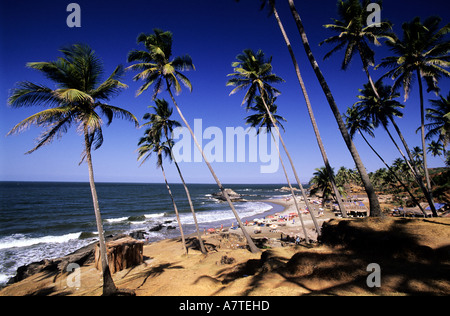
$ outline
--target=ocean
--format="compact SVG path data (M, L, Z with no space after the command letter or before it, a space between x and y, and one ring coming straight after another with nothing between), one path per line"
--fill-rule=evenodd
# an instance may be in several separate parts
M14 276L18 267L34 262L61 257L70 253L97 240L97 232L89 183L17 182L0 182L0 287L6 284L10 277ZM96 183L105 235L144 231L150 242L180 236L178 225L169 195L164 184ZM231 210L226 202L221 202L213 198L212 194L220 191L216 185L208 184L190 184L189 188L200 228L207 229L212 227L229 226L236 221ZM226 185L241 195L249 202L236 202L235 207L243 220L266 216L268 212L278 211L279 206L261 201L285 196L287 193L281 191L282 185ZM185 234L195 233L195 226L183 186L179 184L172 184L171 188L176 201ZM150 231L161 223L165 226L160 231Z

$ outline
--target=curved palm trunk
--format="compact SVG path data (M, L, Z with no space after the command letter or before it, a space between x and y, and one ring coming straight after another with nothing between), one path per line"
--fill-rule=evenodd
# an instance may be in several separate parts
M182 241L183 249L186 255L188 253L187 251L185 239L181 221L179 215L178 209L169 185L166 177L163 165L161 163L161 168L163 176L165 181L166 187L171 198L173 206L177 219L177 220L180 230Z
M370 217L378 217L382 216L381 208L373 186L368 175L364 165L354 144L348 132L330 89L311 50L303 25L300 17L297 11L293 0L288 0L291 11L295 21L302 40L302 42L309 60L314 71L323 90L332 111L338 124L339 129L348 148L352 156L356 166L359 172L369 200L370 208Z
M361 131L358 131L366 143L377 156L383 163L394 177L407 192L410 196L414 204L416 204L425 216L427 216L425 211L422 207L418 201L409 189L400 179L397 175L395 171L391 168L379 154L371 145Z
M201 153L204 160L207 166L220 189L223 195L226 199L237 221L239 226L241 229L249 247L252 253L257 253L261 251L256 246L250 236L246 230L231 200L225 189L216 175L212 167L206 157L201 147L198 142L192 129L185 118L177 104L175 99L171 91L169 82L166 81L169 93L176 109L184 123L188 129L197 147Z
M410 150L398 126L395 121L391 117L391 121L405 148L409 158L409 162L397 145L396 144L397 148L407 163L412 172L415 179L422 191L429 205L432 212L433 216L438 217L437 212L432 199L432 195L431 191L426 188L422 178L418 170L413 158ZM389 137L393 140L392 136ZM394 143L395 145L395 140Z
M89 140L89 136L85 132L85 142L86 158L88 166L89 172L89 181L91 190L96 221L99 238L100 252L101 261L102 265L103 283L103 295L108 296L113 295L117 293L117 288L115 285L111 275L108 263L104 234L97 193L95 185L91 153L91 148Z
M193 217L196 228L198 240L200 245L201 251L204 254L208 253L207 252L203 242L198 224L197 218L195 212L191 198L191 196L188 188L186 184L180 168L173 154L172 149L172 143L169 141L169 146L171 155L174 162L179 175L185 190L186 194L190 207ZM167 141L169 139L168 134L166 129L165 132L164 130Z
M204 254L208 253L207 252L203 242L198 224L197 218L195 212L191 198L191 196L188 188L185 182L178 164L175 159L173 159L178 172L183 185L186 193L195 224L197 233L197 237L200 245L201 251Z
M282 137L278 127L276 124L271 112L265 100L262 88L258 86L261 97L267 113L268 114L272 124L274 127L279 137L283 147L289 160L296 179L298 185L301 191L301 193L305 201L306 206L308 209L311 216L317 232L319 237L321 236L321 231L319 227L316 219L313 213L315 209L311 207L308 200L304 189L300 181L295 167L292 159ZM300 218L301 216L300 212L299 214Z
M280 162L282 166L291 194L293 198L296 209L300 220L305 238L308 244L309 242L310 244L310 240L308 235L306 229L298 203L294 190L289 179L289 177L284 164L279 147L271 130L270 132L271 134L279 156ZM320 231L316 231L318 232L318 236L320 236Z
M427 177L428 190L425 186L414 161L412 157L411 152L398 126L393 118L390 118L397 133L400 138L409 158L409 162L403 153L385 125L384 127L394 144L406 162L412 173L416 181L423 192L430 206L433 216L437 216L437 212L434 205L432 198L431 186L429 182L429 177ZM359 48L360 55L363 65L364 69L377 99L380 100L380 97L377 89L370 74L367 63L362 53L362 49ZM421 112L422 122L421 129L424 128L424 121L423 100L423 94L421 94ZM424 129L422 131L422 143L423 149L425 152L425 146ZM422 212L426 215L426 214L422 207L419 205ZM424 153L424 165L426 165L426 158ZM422 82L419 82L420 87ZM426 169L426 176L428 172ZM421 89L422 92L422 86Z
M425 140L425 116L424 103L423 86L420 69L417 69L417 74L419 83L420 95L420 100L421 122L421 135L423 155L423 164L425 176L427 184L427 188L429 193L430 207L433 213L433 216L437 217L438 215L434 205L432 194L432 190L429 173L427 163L427 150Z
M363 65L364 70L368 78L370 84L378 100L380 100L380 97L377 89L373 80L371 76L368 68L369 66L362 52L362 48L358 44L358 49Z
M338 205L343 217L347 217L347 213L340 193L337 187L331 166L330 165L322 140L320 134L315 118L310 100L300 71L299 66L292 48L288 37L280 18L274 4L272 6L274 14L285 41L294 65L295 71L305 99L308 111L313 128L320 151L323 158L324 163L328 172L333 191L335 194Z

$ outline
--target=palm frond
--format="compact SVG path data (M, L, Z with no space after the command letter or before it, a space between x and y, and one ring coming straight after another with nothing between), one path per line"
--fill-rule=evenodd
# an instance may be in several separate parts
M136 117L130 112L119 107L101 103L97 103L96 105L100 107L101 111L108 117L107 125L110 125L113 119L113 118L117 118L124 119L133 123L134 123L135 127L139 127L139 123Z
M56 96L53 92L53 90L45 86L32 83L32 82L25 81L17 83L15 88L11 90L11 95L8 100L8 104L13 107L17 108L21 107L25 107L38 105L59 106L63 103L61 99Z

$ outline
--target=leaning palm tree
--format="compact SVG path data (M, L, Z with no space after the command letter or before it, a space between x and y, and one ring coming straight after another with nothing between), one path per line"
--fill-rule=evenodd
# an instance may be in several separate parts
M441 18L437 17L431 17L427 19L422 23L419 16L411 21L403 24L403 40L396 39L394 43L387 42L387 44L395 54L395 56L384 58L381 64L376 67L387 67L392 69L385 74L394 80L393 90L403 86L405 101L408 99L414 79L417 78L419 84L422 150L426 153L425 132L425 115L424 102L423 79L427 82L428 92L432 91L439 92L438 81L442 76L446 77L450 77L450 72L444 69L450 67L449 53L450 51L450 41L445 40L445 36L450 30L450 23L439 29ZM427 157L425 153L423 162L423 166L427 183L427 188L430 193L432 192L430 179L427 164ZM435 214L434 203L432 207L433 214Z
M196 229L201 252L205 254L206 253L206 249L202 240L200 230L189 190L186 184L180 168L173 154L173 141L172 136L174 128L182 126L179 122L171 119L173 113L173 109L169 107L169 105L167 101L163 99L156 99L155 102L156 106L151 106L155 113L146 113L142 119L150 121L142 125L152 127L146 134L150 133L159 137L163 134L169 147L171 158L175 165L185 190L188 201L193 217Z
M127 69L140 71L133 79L145 81L137 93L139 94L147 90L150 86L154 85L153 99L162 89L165 86L179 115L189 131L208 168L231 209L246 239L251 252L261 252L256 246L245 228L229 196L213 169L202 149L192 129L185 118L175 99L172 89L177 93L181 93L181 88L180 81L192 92L192 86L188 78L181 73L182 71L195 69L191 57L187 55L180 57L176 57L172 59L172 33L155 29L154 34L148 35L144 34L140 34L137 41L145 45L146 50L134 50L129 53L128 58L128 62L138 62Z
M346 71L355 53L359 53L364 69L370 84L375 93L378 94L375 84L369 72L369 66L375 66L374 56L376 55L368 43L380 46L380 39L386 39L393 42L395 37L392 32L392 23L388 21L384 21L376 25L367 25L368 18L371 13L366 9L373 0L364 0L362 4L359 0L338 0L338 12L340 20L333 19L334 24L328 24L323 27L339 33L323 41L319 45L326 43L336 45L331 51L324 56L324 59L328 59L333 54L345 48L345 53L341 68ZM380 0L376 3L381 6L382 1Z
M108 126L114 118L122 118L133 122L137 128L138 122L134 115L123 109L105 103L127 86L120 81L124 69L119 65L106 81L102 82L103 64L90 47L83 44L77 44L60 49L63 56L54 61L27 63L28 67L39 71L56 84L56 88L52 89L47 86L26 81L17 83L8 101L10 106L16 108L32 106L45 106L50 107L27 118L15 126L8 134L9 135L21 132L33 125L46 129L37 141L37 145L27 153L31 153L65 134L75 124L79 132L84 138L84 149L82 160L86 159L89 171L89 179L99 239L103 276L103 295L116 295L118 291L113 282L108 264L103 228L97 194L94 179L91 151L100 148L103 143L102 124L101 114L106 117Z
M267 6L269 9L269 15L273 14L276 20L285 42L292 60L295 72L301 88L305 101L310 119L323 160L325 165L328 170L331 177L330 181L335 194L336 198L339 208L343 215L343 217L347 217L345 207L341 196L336 184L329 161L319 130L315 117L310 99L302 76L300 70L300 68L292 48L290 41L280 17L276 8L276 0L260 0L261 6L261 10Z
M271 85L282 82L284 80L272 72L271 58L266 59L264 53L260 50L256 53L248 48L236 57L237 61L232 64L235 72L228 75L231 79L227 82L227 86L233 86L235 87L230 94L231 95L239 91L247 89L242 105L247 104L248 109L252 101L258 91L267 114L280 140L288 158L296 179L298 185L300 189L317 231L320 236L320 230L316 219L313 213L313 209L309 203L304 189L300 181L296 170L294 164L285 144L278 127L266 101L267 100L274 97L274 95L279 94L278 90ZM298 208L299 216L301 215Z
M334 115L340 131L348 149L354 161L359 173L366 192L368 196L370 207L370 216L375 217L381 216L381 208L376 194L367 172L358 152L346 128L345 124L335 100L316 59L313 54L301 19L296 8L293 0L288 0L292 14L297 26L305 50L308 58L313 69Z
M161 169L168 192L171 199L172 203L179 227L182 241L183 250L186 255L187 253L186 243L185 239L181 221L176 203L167 179L163 165L163 156L165 158L169 157L170 161L172 157L171 152L171 145L167 145L172 141L161 142L160 134L151 129L150 129L145 132L145 136L141 138L138 144L138 161L142 161L141 165L150 158L153 152L157 155L157 168Z
M381 124L393 143L405 161L415 179L425 196L433 211L433 208L431 196L423 181L417 166L419 165L414 159L411 151L400 129L395 120L395 117L403 118L403 114L401 111L405 106L396 100L400 95L396 93L392 93L392 88L388 85L384 85L381 78L375 84L375 91L370 84L364 85L364 89L360 89L359 101L355 104L361 112L361 115L367 118L376 128ZM395 140L388 127L389 123L393 125L406 150L409 160L405 155Z
M349 108L344 116L346 119L346 125L349 131L350 136L354 138L355 134L359 133L363 139L375 154L383 163L388 169L391 174L400 184L404 189L410 196L412 200L420 209L423 213L427 216L425 211L420 204L416 198L412 193L409 188L400 178L391 166L390 167L382 157L370 143L364 135L364 133L372 137L375 137L373 130L374 130L374 126L371 120L367 120L367 115L363 114L363 112L356 104Z
M290 180L283 160L281 154L278 143L276 142L275 137L272 131L272 127L274 127L274 123L284 131L284 127L281 122L288 122L283 117L276 114L278 106L275 104L276 98L275 96L270 100L265 100L269 107L269 112L267 112L261 96L255 96L254 103L256 104L246 110L256 112L256 113L246 117L246 124L257 130L257 136L263 129L266 133L270 133L274 141L282 167L286 179L300 220L305 238L308 243L310 242L298 203L295 193Z

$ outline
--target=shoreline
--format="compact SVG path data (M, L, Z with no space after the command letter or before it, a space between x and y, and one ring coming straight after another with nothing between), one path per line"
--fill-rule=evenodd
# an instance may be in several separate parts
M259 239L263 238L270 239L279 239L282 235L286 236L288 235L293 237L298 236L304 240L303 230L297 216L293 222L286 223L286 226L278 226L275 231L271 228L265 225L259 228L257 234L255 231L256 226L244 226L252 238ZM253 223L255 218L263 219L277 215L288 216L289 213L296 212L292 199L288 202L283 198L274 198L276 199L247 200L242 202L247 203L256 202L265 203L273 207L263 213L248 217L241 218L242 223ZM19 275L19 271L25 268L36 265L43 262L55 262L68 260L66 258L85 249L89 249L99 242L95 241L80 248L64 256L55 258L47 257L40 261L34 261L17 268L15 275L9 279L13 279ZM223 232L228 232L237 234L243 236L242 232L237 225L236 218L231 220L225 220L216 222L212 222L211 228L218 230L221 225L224 229ZM313 241L317 241L317 236L314 226L309 214L302 215L309 238ZM146 246L157 243L180 239L181 235L174 237L168 237L146 243ZM119 233L109 236L110 241L122 236L130 236L132 233ZM215 234L208 234L205 228L201 233L202 238L206 239ZM186 239L197 238L197 233L193 232L185 235ZM1 284L0 290L11 285L17 282L9 284ZM234 225L235 229L231 229Z
M251 253L247 248L245 238L239 235L240 229L226 233L201 235L208 249L208 255L201 254L195 242L195 234L186 235L188 254L184 254L179 237L160 240L143 246L144 263L136 266L112 274L117 288L133 290L137 296L262 296L335 295L392 295L417 294L418 288L425 293L448 294L450 290L445 272L431 276L418 274L414 267L410 272L399 258L406 258L410 264L419 264L423 267L431 252L434 266L439 258L439 264L447 264L448 258L443 256L448 247L450 219L408 219L387 217L383 219L338 219L329 221L323 236L328 242L308 245L287 241L269 242L280 237L280 232L272 236L265 233L255 234L261 253ZM73 281L74 276L61 269L49 270L55 263L22 280L0 290L0 296L49 295L98 296L102 294L102 273L94 267L94 262L87 261L80 264L79 276L80 285L75 287L68 285L68 280ZM386 269L391 269L386 274L382 288L374 290L366 287L367 265L373 261L373 256L383 261ZM278 206L265 214L292 211L289 203L282 199L264 201ZM349 232L356 229L362 233L356 248L352 247L353 240ZM325 216L318 218L319 224L335 216L331 211L325 211ZM418 279L409 289L402 281L405 277ZM380 242L379 235L392 239L391 248ZM296 224L282 229L291 229L295 232L301 231L300 223ZM335 240L345 241L347 237L350 243L334 247ZM310 215L303 215L307 226L307 219ZM426 246L429 252L422 252ZM343 220L347 225L339 225Z

